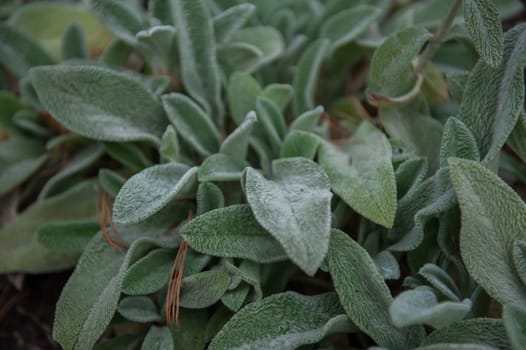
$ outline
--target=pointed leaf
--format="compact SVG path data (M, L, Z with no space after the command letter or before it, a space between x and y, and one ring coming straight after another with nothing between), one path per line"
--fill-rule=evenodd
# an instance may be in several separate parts
M450 117L446 123L442 140L440 151L440 166L442 167L447 166L447 159L450 157L455 157L478 161L480 157L476 141L472 133L465 125L462 121L454 117Z
M89 57L88 47L87 47L82 27L75 23L72 23L67 29L64 34L62 45L62 60L73 59L83 59Z
M36 68L31 71L32 80L42 105L64 126L81 135L98 140L119 142L144 140L159 144L161 136L166 127L167 122L161 105L142 83L130 75L100 67L80 66L61 66ZM125 91L126 99L121 96Z
M190 99L184 95L176 93L171 93L162 97L163 105L169 119L181 137L188 143L193 146L196 151L201 155L206 156L216 152L219 148L220 142L220 136L212 121L199 106Z
M332 190L337 194L353 209L370 220L386 227L392 227L396 210L396 185L394 171L391 161L391 146L384 134L367 122L363 122L352 136L357 142L352 141L340 144L339 148L326 142L321 143L319 154L320 165L325 169L331 181Z
M200 215L206 212L216 209L224 207L225 201L223 193L218 186L211 182L204 182L199 185L196 198L197 204L197 215Z
M137 223L146 219L158 212L167 205L174 199L186 197L196 192L197 186L197 167L191 168L181 164L173 163L153 166L144 170L130 178L124 185L117 196L113 208L113 218L115 222L122 223Z
M219 301L227 290L230 283L230 278L228 274L222 271L216 270L212 270L199 273L186 277L182 280L179 303L181 307L192 309L200 309L209 307Z
M228 101L231 111L231 115L235 123L239 126L244 120L249 112L255 110L256 102L257 97L262 93L262 89L259 84L250 74L242 72L236 72L230 77L227 90Z
M142 18L134 10L131 4L125 2L113 0L90 0L89 4L92 11L116 37L128 43L133 45L137 43L135 36L135 34L144 28Z
M150 297L142 296L132 296L130 297L126 297L121 300L118 306L117 310L121 316L131 321L141 323L148 323L162 320L158 312L155 304Z
M331 233L331 238L328 259L329 268L333 283L342 305L352 322L381 346L391 349L407 349L418 344L423 336L423 330L417 327L399 329L392 322L388 310L393 300L388 288L368 253L360 246L343 232L333 229Z
M323 170L315 163L304 158L288 158L274 161L273 166L274 180L268 180L251 168L246 169L244 184L247 200L251 207L258 222L279 241L291 259L309 275L313 275L321 264L327 252L330 233L330 200L332 196L330 189L329 179Z
M320 141L318 137L311 133L301 131L297 131L293 130L286 137L281 148L280 154L280 158L303 157L308 158L306 159L314 160Z
M298 115L308 110L313 109L315 105L314 101L314 97L316 89L318 74L324 57L328 48L330 42L326 39L320 39L308 45L310 46L303 52L294 75L293 85L295 94L293 101L293 107L295 115Z
M220 97L220 86L219 71L215 54L214 30L203 1L199 0L172 0L172 13L178 30L177 34L179 51L181 58L181 70L184 86L191 96L199 102L212 117L215 125L222 125L223 106Z
M218 43L226 42L231 36L235 32L243 26L250 17L256 8L253 4L248 3L245 3L233 6L222 12L213 18L213 24L214 28L215 40Z
M248 149L249 141L252 130L258 119L254 112L249 112L246 116L244 120L222 143L220 148L220 152L234 159L245 161L246 155Z
M262 95L275 103L281 110L285 109L291 100L294 94L294 90L292 86L287 84L268 84L264 89Z
M236 205L210 211L195 218L181 228L180 233L186 242L195 250L204 254L226 257L245 258L256 262L265 263L284 260L286 256L279 244L255 219L249 205Z
M503 37L501 23L498 10L492 0L464 0L464 16L467 28L472 38L476 48L484 61L491 66L496 67L500 64L503 54Z
M229 181L237 181L241 178L243 169L246 167L246 162L238 160L224 154L215 154L206 158L199 169L198 177L200 182L214 181L218 182Z
M145 295L153 293L161 289L168 282L169 276L175 257L175 253L170 249L164 249L163 248L153 250L133 264L126 272L124 276L122 288L123 293L130 295Z
M231 318L211 342L209 350L230 350L243 348L252 349L268 348L278 350L294 350L302 345L316 343L326 336L334 333L348 330L350 325L341 308L335 295L330 293L314 296L303 296L291 291L286 293L277 294L246 306Z
M460 204L462 223L460 237L460 247L463 260L471 276L494 298L503 304L510 303L526 306L526 287L520 280L514 268L512 259L513 242L518 239L526 240L526 207L518 195L500 179L489 170L478 163L472 161L450 158L449 162L451 178Z
M526 24L515 27L506 33L504 45L504 55L501 63L496 69L481 61L474 67L469 78L463 97L459 117L472 132L477 141L481 157L486 162L491 161L499 152L513 130L520 116L523 112L524 90L524 81L523 72L526 65Z

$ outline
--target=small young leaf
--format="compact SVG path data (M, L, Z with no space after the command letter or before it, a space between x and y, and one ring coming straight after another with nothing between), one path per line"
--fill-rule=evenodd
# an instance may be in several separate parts
M438 266L430 263L423 265L417 273L432 286L441 294L448 299L454 301L460 301L461 295L460 291L451 276L445 271Z
M317 133L316 132L319 128L318 124L322 115L324 111L323 105L307 111L298 116L291 124L289 128L290 131L297 130Z
M254 125L258 121L256 114L253 112L249 112L246 116L244 121L223 141L220 148L220 152L228 156L233 159L244 161L246 157L246 155L248 148L250 136Z
M270 84L265 87L261 95L270 100L276 104L280 109L280 110L284 110L288 104L291 100L294 94L294 90L292 86L287 84Z
M179 326L171 329L173 335L174 345L174 349L179 349L200 350L206 348L205 333L205 329L208 318L207 310L188 310L181 307L179 314L179 320L180 318Z
M389 311L394 324L398 327L404 327L421 324L425 324L437 328L441 328L446 326L465 317L471 308L471 302L468 298L462 302L452 302L448 301L439 303L434 293L427 287L419 287L415 289L403 292L396 297L390 307Z
M349 330L351 326L347 318L342 314L343 312L334 293L330 293L314 296L305 296L292 292L288 292L271 296L258 302L252 303L242 309L230 319L212 341L209 350L230 350L243 348L252 349L267 348L277 350L294 350L302 345L316 343L328 335Z
M228 274L222 271L216 270L212 270L199 273L186 277L182 280L180 295L180 306L189 309L200 309L209 307L219 301L227 290L230 283L230 278Z
M258 97L256 100L256 110L260 124L261 124L268 143L275 154L279 154L279 152L285 132L286 128L284 118L276 105L271 101L263 97Z
M196 198L197 204L197 215L200 215L206 212L216 209L224 207L225 201L224 196L220 188L216 185L211 182L204 182L199 185Z
M246 167L246 162L238 160L224 154L214 154L214 155L207 157L199 169L198 178L200 182L214 181L218 182L231 181L237 181L241 178L243 169Z
M197 152L203 156L207 156L218 151L220 143L220 136L212 121L201 108L190 99L184 95L176 93L162 96L163 105L168 117L180 136L187 142L194 147Z
M476 140L471 132L462 121L454 117L450 117L446 123L440 149L440 166L442 167L447 166L447 159L450 157L454 157L478 161L480 157Z
M142 344L141 350L174 350L174 342L172 334L167 327L160 327L152 326L148 332Z
M330 202L331 196L329 178L317 164L304 158L286 158L273 162L273 168L274 180L268 180L251 168L247 168L244 178L244 184L247 200L251 207L258 222L279 241L291 259L309 275L313 275L321 264L327 252L330 233Z
M158 25L141 31L136 34L136 39L140 44L139 48L152 67L153 73L162 74L168 74L178 72L179 54L177 50L177 31L175 27L167 25Z
M166 127L167 121L161 105L139 80L125 73L117 72L106 68L91 66L75 66L63 66L34 68L31 72L31 77L41 103L61 124L79 134L91 138L104 141L137 141L142 140L149 141L159 144L160 138Z
M245 283L239 284L239 286L232 290L228 290L221 299L222 303L229 309L234 312L238 312L239 310L244 304L249 294L251 289L249 285Z
M186 89L192 97L198 101L212 117L216 126L222 126L223 110L220 95L220 86L219 71L216 59L215 50L214 33L211 21L202 0L172 0L172 14L177 25L177 32L179 52L181 56L181 67L182 79Z
M38 242L50 250L67 253L81 253L92 238L100 229L100 225L94 221L76 221L74 222L65 222L51 223L40 227L37 233L38 238Z
M331 17L324 22L321 28L320 37L331 39L331 51L332 51L354 40L366 30L381 14L381 10L377 7L365 5L357 5L336 14Z
M174 199L183 198L195 193L197 186L197 167L191 168L181 164L173 163L162 164L148 168L133 176L126 182L117 196L113 208L113 218L115 222L128 224L137 223L146 219L158 212L167 205Z
M162 320L157 310L157 307L150 297L142 296L132 296L130 297L126 297L121 300L118 306L117 310L121 316L131 321L141 323L148 323Z
M89 57L88 47L87 47L82 27L81 27L76 23L72 23L68 28L64 34L62 45L62 60L73 59L83 59Z
M400 278L400 267L398 262L395 257L391 252L385 250L374 256L373 260L379 272L385 280L396 280Z
M526 331L525 327L526 323L526 309L520 307L512 304L504 305L503 312L503 319L505 328L513 350L519 350L523 348L526 343Z
M295 94L293 101L293 107L295 115L298 115L309 110L313 109L315 105L314 101L314 97L316 89L317 79L318 73L329 46L329 40L325 39L319 39L309 45L300 58L297 69L294 75L293 85Z
M471 276L494 298L503 304L509 303L526 306L526 287L518 277L514 267L512 258L513 242L518 239L526 240L526 208L523 202L517 194L492 172L478 163L472 161L450 158L449 162L451 178L460 204L462 225L460 236L460 247L463 260Z
M526 286L526 242L523 240L516 240L513 245L513 260L515 268L518 274L525 286Z
M405 161L396 169L395 173L397 188L397 195L399 199L402 198L411 191L415 189L427 176L428 167L427 164L427 159L423 157L414 157Z
M118 174L108 169L99 169L98 179L100 184L105 192L108 193L111 197L115 198L122 187L126 183L126 179L122 177Z
M126 272L124 276L122 288L123 293L130 295L145 295L153 293L161 289L168 281L170 272L175 258L175 254L172 249L167 249L162 248L153 250L133 264Z
M177 134L173 126L169 125L166 130L162 137L161 144L161 148L160 146L159 152L163 161L168 162L181 162L180 147Z
M337 147L327 142L322 142L320 146L319 157L320 164L326 171L331 181L332 190L337 194L352 208L365 217L374 222L389 228L393 225L396 209L396 185L394 171L391 161L392 147L383 133L367 122L363 122L353 135L354 141L342 143Z
M380 345L392 349L407 349L418 344L423 336L423 329L416 327L399 329L392 322L388 310L393 300L388 288L368 253L357 243L341 231L332 229L328 259L329 268L335 289L346 312L352 322Z
M280 158L304 157L310 160L314 160L320 141L318 137L311 133L300 131L292 130L286 137L281 148L280 154Z
M151 161L148 159L137 145L130 143L111 143L107 142L103 144L105 150L111 157L130 169L135 172L138 172L144 169L153 165Z
M19 77L25 76L31 67L42 65L50 65L54 63L53 60L45 50L41 46L25 33L0 22L0 63L8 70Z
M248 113L255 110L256 102L257 97L262 94L262 89L259 84L250 74L243 72L236 72L230 77L227 89L228 102L231 110L231 115L235 123L239 125L244 121Z
M252 4L248 3L244 3L229 8L213 18L213 24L215 37L215 41L218 43L226 42L231 36L235 32L243 26L257 8Z
M464 15L467 28L472 38L477 50L485 62L493 67L497 67L501 62L503 55L503 37L501 23L498 10L495 5L491 0L464 0Z
M286 256L278 242L255 220L249 205L234 205L204 213L183 226L179 232L186 242L195 250L204 254L217 256L248 259L257 262L264 263L285 260Z

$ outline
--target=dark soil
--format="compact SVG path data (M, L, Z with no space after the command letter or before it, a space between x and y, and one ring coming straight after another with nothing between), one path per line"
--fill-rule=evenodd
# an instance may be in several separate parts
M51 339L54 310L62 288L69 276L70 272L65 273L38 275L25 275L11 276L11 281L5 276L0 276L0 350L48 350L61 348ZM21 290L17 289L21 283Z

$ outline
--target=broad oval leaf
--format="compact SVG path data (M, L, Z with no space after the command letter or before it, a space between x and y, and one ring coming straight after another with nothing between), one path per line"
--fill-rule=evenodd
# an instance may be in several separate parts
M432 35L426 29L419 27L412 27L396 33L389 37L374 53L368 77L368 90L373 98L377 95L381 104L381 96L393 97L397 97L407 93L411 90L415 83L416 78L412 71L412 60L416 58L423 46Z
M181 307L192 309L201 309L209 307L219 301L229 287L231 279L229 275L225 272L217 270L211 270L209 271L201 272L184 278L181 283L180 298L179 302Z
M104 141L135 141L144 140L159 144L161 136L168 124L161 105L140 81L127 74L100 67L79 65L71 66L37 67L31 71L31 77L41 103L61 124L79 134L91 138Z
M257 97L262 94L263 90L257 81L249 74L245 72L234 72L229 80L227 90L227 95L232 118L237 125L240 125L245 119L248 113L255 110L256 102Z
M177 33L179 52L181 56L181 72L184 85L191 96L199 102L212 117L216 125L222 125L223 106L220 94L220 81L218 65L216 60L214 34L211 20L205 7L204 0L173 0L172 5L172 14L177 25Z
M389 309L390 314L394 324L398 327L404 327L413 325L424 324L432 326L436 328L441 328L446 326L465 317L471 308L471 302L468 298L462 302L453 302L449 301L439 302L433 292L427 287L420 287L413 290L403 292L395 298Z
M258 222L279 241L290 258L294 262L308 274L313 275L321 264L327 253L330 234L330 223L331 219L330 202L332 196L330 189L329 179L321 167L312 161L304 158L287 158L274 161L273 166L274 180L268 180L252 168L247 168L244 178L244 184L247 200L251 207Z
M197 167L191 168L185 165L174 163L168 163L151 167L144 170L130 178L124 185L117 196L113 208L113 218L115 222L126 224L137 223L146 219L159 211L167 205L174 199L187 197L195 193L197 189Z
M518 239L526 240L526 208L523 202L517 194L492 172L478 163L472 161L450 158L449 162L451 178L459 201L461 212L461 219L460 248L463 260L471 276L494 298L503 304L509 303L526 306L526 286L523 285L514 268L512 254L514 241Z
M161 248L153 250L133 264L125 273L122 288L123 293L130 295L145 295L153 293L161 289L168 282L170 271L174 262L175 254L172 249L167 249Z
M162 97L163 105L168 117L180 136L182 138L195 148L198 153L204 156L212 154L218 151L220 143L220 136L211 119L199 106L186 96L178 93L171 93Z
M158 312L155 304L152 299L146 296L133 296L129 297L126 297L121 300L118 306L117 310L121 316L131 321L141 323L147 323L151 322L160 321L161 317Z
M209 350L259 349L264 348L278 350L293 350L303 345L316 343L328 335L335 333L349 331L351 326L341 307L335 294L330 293L314 296L305 296L292 292L287 292L268 297L260 301L249 304L232 317L210 343Z
M501 23L498 10L492 0L464 0L464 16L467 28L472 38L476 48L484 61L493 67L497 67L502 59L503 53L503 37Z
M94 221L75 221L73 222L61 222L44 225L38 230L38 241L47 248L54 251L70 253L82 252L92 238L100 229L100 225Z
M374 222L389 228L393 225L397 206L396 185L394 170L391 161L392 147L383 133L367 122L363 122L352 136L356 141L340 143L338 147L323 141L320 146L319 157L320 164L326 171L330 179L333 191L337 194L352 208L365 217Z
M245 162L241 160L233 158L231 156L223 154L213 154L205 159L199 169L198 177L200 182L214 181L218 182L229 181L239 181L246 166Z
M193 249L204 254L224 257L243 258L262 263L266 263L285 260L287 256L277 241L257 222L248 205L236 205L210 211L200 215L182 227L179 233Z
M341 231L333 229L331 233L331 238L328 259L329 270L335 287L343 307L352 322L380 345L392 349L407 349L420 343L424 333L420 327L402 328L397 328L391 320L388 310L393 300L388 288L370 256L361 246Z

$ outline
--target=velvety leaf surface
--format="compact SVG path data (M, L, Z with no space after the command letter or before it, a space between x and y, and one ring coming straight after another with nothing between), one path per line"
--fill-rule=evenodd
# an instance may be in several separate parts
M75 270L66 284L58 301L55 322L53 328L53 338L60 343L65 350L74 349L91 349L109 324L117 308L118 304L124 275L129 265L154 247L155 243L148 239L139 239L133 243L125 254L118 253L109 245L102 234L98 234L91 240L78 263Z
M129 44L133 45L137 43L135 36L135 34L144 28L143 20L140 15L135 10L134 12L133 4L114 0L90 0L89 4L92 11L105 25L115 36Z
M124 223L136 223L144 220L153 215L167 205L174 199L179 198L184 198L197 190L197 167L191 168L185 165L174 163L158 165L146 169L130 178L124 185L117 196L113 208L113 218L115 222Z
M388 288L368 253L357 243L341 231L332 229L328 260L329 268L333 283L342 305L352 322L380 345L392 349L406 349L419 343L423 335L423 330L417 327L407 328L397 328L391 320L388 310L393 300Z
M195 218L180 229L180 234L195 251L215 256L245 258L256 262L265 263L286 259L286 254L276 240L257 222L248 205L236 205L210 211Z
M211 270L209 271L201 272L184 278L182 281L180 295L180 306L189 309L200 309L209 307L219 301L230 285L230 276L225 272L217 270Z
M321 167L309 160L302 158L287 158L273 162L273 180L268 180L252 168L247 168L244 178L244 184L247 200L251 207L258 222L279 241L290 258L294 262L308 274L313 275L319 267L324 259L328 249L331 213L330 208L330 200L332 196L330 189L329 179Z
M153 250L133 264L126 272L124 276L122 288L123 293L130 295L145 295L153 293L161 289L168 282L169 276L175 257L175 253L170 249L161 248Z
M148 332L144 340L142 345L141 350L174 350L174 343L172 334L167 327L162 327L152 326Z
M224 207L225 203L225 199L222 191L220 187L211 182L204 182L199 185L196 197L197 205L197 215L200 215L206 212L216 209Z
M255 110L256 98L262 93L262 89L258 82L249 74L244 72L235 72L229 79L227 90L227 95L229 104L231 111L231 116L237 125L239 125L243 122L250 111Z
M78 253L82 252L91 239L100 229L100 225L95 221L83 221L81 222L64 222L52 223L41 226L37 232L38 238L38 242L50 250L67 253Z
M130 296L122 299L119 304L117 310L120 315L129 320L134 322L143 323L147 323L151 322L160 321L161 317L158 312L155 304L150 297L142 296Z
M412 72L411 65L412 60L418 55L422 47L431 36L431 35L426 29L417 27L411 27L391 35L374 53L368 77L367 83L369 92L374 95L381 95L391 97L397 97L410 91L415 83L416 77Z
M514 242L513 249L513 258L514 266L520 279L521 279L526 287L526 242L522 240L518 240Z
M224 154L214 154L206 158L199 168L198 177L200 182L215 181L219 182L228 181L239 181L246 166L246 163L242 160L236 159Z
M220 152L234 159L241 160L241 161L245 160L248 148L250 136L253 128L256 124L258 119L254 112L249 112L246 116L244 120L223 142L220 147Z
M498 10L493 2L489 0L464 0L464 15L467 28L479 53L485 62L494 67L498 67L503 55L503 37L499 14Z
M300 131L291 131L286 137L281 148L280 155L281 158L299 157L304 157L313 161L316 155L320 142L319 138L315 135L311 133Z
M524 82L523 71L526 64L526 25L519 25L507 32L504 38L504 55L501 63L496 69L481 61L474 67L469 78L463 97L459 117L473 133L477 141L481 157L485 161L490 161L496 156L514 128L520 116L523 112L524 90Z
M269 348L279 350L293 350L302 345L315 343L332 333L343 332L349 329L350 324L346 316L342 315L343 311L335 294L330 293L314 296L305 296L292 292L280 293L246 306L231 318L211 342L209 350L252 349Z
M501 349L509 349L509 342L506 335L502 320L489 318L474 318L453 323L450 326L440 329L434 331L423 340L422 345L436 344L445 342L464 343L477 343L495 347Z
M337 146L325 142L321 143L319 153L319 162L329 176L332 190L338 195L353 209L370 220L386 227L392 227L396 210L396 185L394 171L391 161L391 146L384 134L367 122L363 122L352 136L356 141L341 143Z
M480 157L476 141L472 133L465 125L462 121L454 117L450 117L446 123L440 149L440 166L442 167L447 166L447 159L450 157L460 158L479 161Z
M174 0L171 2L172 8L172 14L178 29L177 33L179 50L181 57L181 70L183 83L190 95L200 103L211 116L216 125L222 125L223 106L220 97L220 85L219 72L215 52L214 30L203 0Z
M213 18L213 23L215 39L216 43L221 43L227 41L231 36L235 32L243 26L254 12L257 8L252 4L248 3L245 3L233 6L222 12Z
M176 93L171 93L162 97L163 105L168 117L180 136L200 154L206 156L216 152L219 148L220 142L220 136L211 119L201 108L190 99L184 95Z
M465 317L471 308L471 301L468 299L462 302L453 302L449 301L439 302L432 290L426 287L420 287L413 290L403 292L395 298L389 309L390 314L394 324L398 327L404 327L413 325L424 324L432 326L436 328L441 328L446 326Z
M111 170L103 168L99 170L98 179L99 183L104 191L109 194L113 198L115 198L122 187L126 181L126 179Z
M526 343L526 309L520 307L512 304L507 304L509 305L504 305L503 312L503 319L505 328L513 350L520 350Z
M66 30L63 37L62 44L62 57L64 60L73 59L81 59L89 57L89 53L88 48L85 41L84 33L81 27L77 24L73 22Z
M106 141L136 141L141 140L150 141L158 144L167 124L166 118L161 105L139 80L127 74L100 67L80 65L76 66L60 66L36 68L31 72L31 77L41 103L61 124L77 133L90 138Z
M512 303L526 306L526 288L518 277L513 264L512 256L513 242L518 239L526 240L526 207L518 195L500 179L489 170L478 163L461 159L451 158L449 161L451 178L460 204L462 225L460 236L460 248L463 260L469 273L491 296L503 304Z
M95 209L96 189L93 182L83 182L61 194L35 203L11 221L0 230L0 269L1 273L12 272L19 272L42 273L62 270L73 266L77 258L77 254L60 254L49 250L37 241L37 231L42 225L67 221L71 222L76 220L83 221L95 218Z

